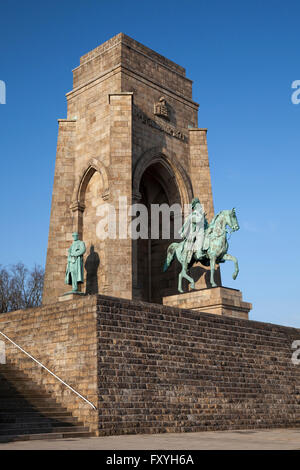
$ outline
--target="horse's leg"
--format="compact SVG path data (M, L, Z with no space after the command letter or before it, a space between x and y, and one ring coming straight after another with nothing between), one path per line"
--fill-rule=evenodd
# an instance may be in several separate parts
M180 273L179 272L178 281L178 291L181 293L183 293L182 286L182 277L183 271L183 267L182 265L182 269Z
M190 287L193 289L195 289L195 283L193 278L187 274L186 269L186 265L184 268L183 277L188 280L189 284L190 282Z
M234 262L235 266L235 270L232 276L234 280L235 280L239 272L239 270L238 261L236 257L227 253L223 256L223 260L230 260Z
M183 242L179 243L175 250L176 257L178 261L181 265L181 269L182 268L178 276L178 291L181 293L183 293L182 286L182 279L183 275L184 265L181 254L182 248L182 244Z
M213 287L217 287L217 285L214 280L215 264L216 260L216 256L215 255L211 255L213 256L210 256L210 278L211 286Z
M196 288L195 287L195 284L193 278L188 275L186 271L186 267L187 268L185 264L182 264L182 269L179 275L178 284L178 291L182 293L183 293L182 286L182 279L184 278L189 282L192 289Z

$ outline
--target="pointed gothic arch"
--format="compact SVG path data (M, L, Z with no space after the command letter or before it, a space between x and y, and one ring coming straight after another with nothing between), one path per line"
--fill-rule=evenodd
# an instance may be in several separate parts
M102 181L103 188L102 195L103 200L107 200L109 196L109 183L107 171L105 167L98 159L94 158L89 161L87 165L85 164L84 168L81 169L75 183L74 188L72 200L72 205L73 207L77 205L83 206L82 208L84 211L84 195L88 184L91 178L96 171L100 174Z
M193 190L191 180L183 167L178 160L174 152L167 151L167 149L159 147L153 147L142 154L136 164L133 173L133 197L140 197L139 189L141 180L144 173L148 167L156 163L159 163L165 167L169 173L171 178L174 178L180 195L182 208L185 204L189 204L193 198Z
M170 239L162 238L162 232L159 232L159 238L152 238L152 223L154 222L150 216L152 204L160 206L166 204L170 207L179 203L183 211L185 204L189 204L193 197L192 184L187 174L173 152L169 152L164 148L155 147L142 154L134 168L133 175L133 199L144 205L148 208L148 238L135 240L132 244L133 254L133 288L134 296L140 300L161 303L163 296L177 294L177 285L178 267L175 262L167 273L163 273L163 265L168 245L176 239L175 218L170 214ZM161 217L159 224L163 221Z

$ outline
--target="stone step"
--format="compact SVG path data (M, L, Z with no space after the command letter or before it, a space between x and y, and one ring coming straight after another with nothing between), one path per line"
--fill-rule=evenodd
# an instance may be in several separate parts
M19 375L21 374L16 374L14 373L10 374L5 372L1 372L1 368L0 371L0 383L9 381L10 380L21 382L27 382L31 383L30 379L27 377Z
M87 438L95 436L95 433L86 431L87 432L73 432L75 431L58 432L54 431L56 432L46 433L22 434L17 434L7 435L0 436L0 443L15 441L33 440L52 439L75 438Z
M70 437L87 437L91 436L89 429L82 424L69 412L64 408L42 387L32 381L21 372L16 370L13 365L7 364L0 368L0 442L15 440L48 438L61 438L65 436Z
M30 377L26 376L26 374L24 373L16 372L10 373L1 371L1 368L0 371L0 384L5 382L9 383L13 383L18 382L16 383L24 384L24 382L28 382L28 384L34 385L34 383Z
M11 390L9 394L9 390L1 390L1 387L0 389L0 401L4 399L11 398L12 396L16 398L24 397L25 399L36 398L53 399L51 395L49 394L38 392L32 391L28 391L20 392L22 391Z
M0 402L0 413L3 412L13 412L39 412L44 413L53 412L64 411L59 404L56 404L56 406L52 405L40 405L34 406L30 404L27 402L19 404L17 404L13 402L9 403L4 406L2 406Z
M7 384L11 384L14 386L22 386L20 387L26 386L31 387L35 387L39 386L38 384L34 382L31 378L27 377L24 375L20 375L16 376L12 375L4 374L0 372L0 386Z
M36 385L32 382L25 383L21 381L17 382L18 381L0 381L0 390L8 390L6 389L13 390L20 390L24 391L29 390L41 390L41 386Z
M56 415L44 417L46 416L36 415L29 416L23 415L19 416L13 415L9 415L6 417L0 417L0 423L2 427L2 425L13 424L11 425L26 423L47 423L51 424L60 423L74 424L78 424L78 420L76 418L68 416L60 416Z
M0 421L12 417L12 416L17 419L18 418L23 418L21 417L29 418L44 415L42 411L36 410L33 411L32 409L27 410L27 411L22 408L23 409L15 410L12 412L8 410L4 411L0 411ZM65 418L72 417L71 413L67 411L63 411L59 408L50 411L47 408L47 416L54 418L67 417Z
M7 397L6 399L2 398L0 401L0 408L2 408L13 403L17 405L27 404L31 405L49 405L54 406L59 404L54 400L54 399L46 397L31 397L30 403L29 404L29 400L24 397Z
M27 374L22 373L16 369L10 370L12 369L3 369L3 367L5 367L0 365L0 378L5 380L6 379L12 378L12 379L29 381L31 379L25 375Z
M6 394L13 395L11 394L21 395L19 394L26 395L42 395L48 397L46 398L51 398L52 394L48 391L44 391L41 387L35 386L37 387L21 386L16 385L12 386L2 386L0 383L0 397L5 395Z
M85 427L77 423L72 423L57 421L57 422L46 419L41 419L40 421L34 422L29 421L13 423L1 423L0 434L7 434L5 433L11 434L13 429L17 433L24 430L30 430L34 429L35 431L38 430L42 431L46 428L50 430L55 429L56 431L65 430L65 428L71 428L77 431L84 431L89 430Z

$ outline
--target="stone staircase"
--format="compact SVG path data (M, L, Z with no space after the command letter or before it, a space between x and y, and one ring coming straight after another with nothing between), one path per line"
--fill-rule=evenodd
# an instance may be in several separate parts
M69 438L80 437L89 437L94 435L89 429L79 422L48 393L35 384L20 371L15 369L11 364L0 365L0 443L16 440Z

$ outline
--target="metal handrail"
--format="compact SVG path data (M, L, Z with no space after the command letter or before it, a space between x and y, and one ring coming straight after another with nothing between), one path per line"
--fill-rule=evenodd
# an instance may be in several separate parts
M95 410L97 410L97 408L88 400L79 393L55 374L52 372L45 366L27 352L18 345L2 332L0 330L0 334L9 341L15 346L19 349L35 362L58 380L78 396L86 402Z

